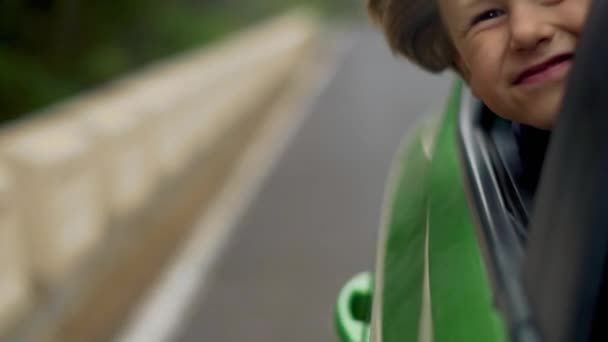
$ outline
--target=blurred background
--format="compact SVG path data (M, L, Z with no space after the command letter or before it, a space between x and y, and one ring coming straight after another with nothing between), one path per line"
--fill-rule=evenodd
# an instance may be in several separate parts
M452 78L448 75L428 75L391 53L380 33L368 23L363 0L180 0L0 0L0 296L0 341L334 341L333 306L341 286L353 275L373 268L384 189L391 162L403 136L423 116L440 110Z
M213 41L293 6L306 5L314 8L329 16L337 15L344 16L362 12L356 0L274 0L238 1L194 0L172 1L154 0L96 1L64 0L9 0L0 2L0 93L3 110L1 119L5 121L18 117L62 98L70 96L154 61Z

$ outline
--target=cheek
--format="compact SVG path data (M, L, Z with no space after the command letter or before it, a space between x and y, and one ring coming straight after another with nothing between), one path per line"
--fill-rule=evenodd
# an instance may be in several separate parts
M499 87L502 67L502 50L498 44L495 44L496 40L487 40L474 42L469 49L470 52L467 57L470 74L469 84L477 96L487 101L488 96L495 97Z
M591 2L591 0L565 0L559 12L560 16L559 21L565 25L567 30L576 35L577 35L582 31L587 15Z
M469 51L472 51L467 56L470 73L469 84L474 95L484 102L495 112L500 115L511 119L510 114L513 104L508 89L509 88L508 81L505 77L504 70L505 55L507 52L503 33L497 30L489 33L483 37L483 40L473 41L476 43L471 45Z

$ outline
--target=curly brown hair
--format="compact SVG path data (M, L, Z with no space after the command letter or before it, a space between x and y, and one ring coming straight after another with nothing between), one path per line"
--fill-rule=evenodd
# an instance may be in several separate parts
M454 66L454 48L441 20L437 0L367 0L368 11L372 20L381 26L393 51L404 56L425 69L432 72L439 72Z

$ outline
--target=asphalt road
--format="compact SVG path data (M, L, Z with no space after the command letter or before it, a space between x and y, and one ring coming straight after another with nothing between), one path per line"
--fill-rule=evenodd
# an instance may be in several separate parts
M286 150L237 228L235 235L224 251L205 287L194 304L195 309L183 326L180 341L238 342L303 341L335 341L332 326L332 307L339 289L349 277L363 270L372 269L384 185L392 158L402 137L431 105L445 102L451 75L431 76L404 61L393 58L380 35L363 26L352 31L355 44L340 65L335 77L320 98Z

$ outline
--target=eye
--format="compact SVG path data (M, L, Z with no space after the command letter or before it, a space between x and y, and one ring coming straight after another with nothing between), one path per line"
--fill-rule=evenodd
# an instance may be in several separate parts
M494 19L501 16L505 14L504 10L498 9L491 9L486 11L485 11L474 17L471 23L471 26L475 26L477 24L483 21Z

